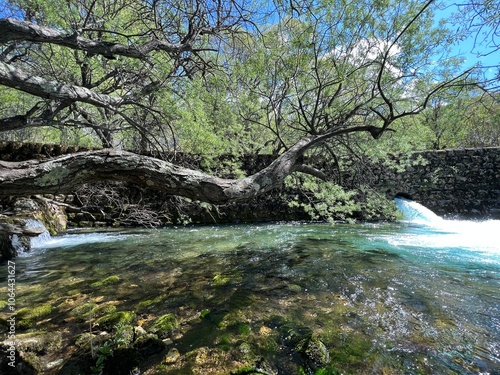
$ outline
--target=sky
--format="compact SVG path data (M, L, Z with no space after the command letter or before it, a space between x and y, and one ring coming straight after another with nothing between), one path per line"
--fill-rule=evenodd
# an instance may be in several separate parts
M498 71L498 68L493 68L500 64L500 50L499 48L495 51L492 45L491 37L487 37L486 39L480 34L478 35L472 35L453 47L454 54L461 55L466 59L464 63L464 68L466 68L479 64L485 67L491 67L486 70L487 74L487 78L492 79ZM458 9L453 0L445 0L448 4L440 12L435 14L436 19L447 18L453 15ZM485 29L482 31L487 31L491 29ZM499 43L500 39L495 41ZM500 20L497 21L500 25Z

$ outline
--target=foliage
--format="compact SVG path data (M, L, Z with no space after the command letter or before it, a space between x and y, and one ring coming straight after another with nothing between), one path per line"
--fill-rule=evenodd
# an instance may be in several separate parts
M312 220L326 220L331 222L340 221L351 221L356 218L366 220L384 218L395 218L397 214L393 203L387 197L383 196L366 186L360 186L358 189L348 190L330 181L319 181L307 175L301 175L300 177L290 178L287 181L288 186L299 189L301 194L294 197L289 204L292 207L302 207L306 213L308 213Z
M428 148L435 149L472 147L490 147L500 145L500 98L494 94L485 94L477 91L473 91L466 94L463 94L458 97L441 97L434 101L431 106L424 114L423 119L423 124L428 128Z
M97 352L97 358L95 366L92 367L91 370L93 374L102 374L104 370L106 360L111 356L113 356L113 350L110 345L106 342L100 347L99 348Z
M370 190L369 178L346 184L340 175L370 157L374 162L383 160L387 168L403 169L412 163L426 163L403 156L411 152L431 148L497 146L500 141L500 109L498 93L482 91L495 86L481 81L481 67L462 72L462 60L451 53L451 48L472 33L489 30L490 45L498 47L495 22L497 0L458 6L464 19L457 34L452 19L436 20L435 14L443 5L433 0L369 1L321 0L313 2L250 2L245 0L207 1L168 0L157 2L70 0L11 0L6 2L2 14L40 28L35 41L25 36L1 38L0 68L28 74L44 84L35 89L4 78L0 86L1 134L4 139L121 148L139 152L164 151L204 155L203 168L208 172L232 178L245 177L240 164L222 156L266 153L279 156L304 139L311 140L303 156L332 159L335 173L326 171L328 182L301 175L287 180L302 189L303 195L291 203L305 208L314 219L345 219L361 212L366 219L390 211L388 204ZM137 201L119 202L113 189L98 198L91 186L77 194L88 206L93 201L103 208L103 218L150 226L157 225L166 218ZM95 95L92 100L56 95L46 87L71 88L73 92L89 92ZM399 162L387 156L398 152ZM63 32L65 37L51 38L57 32ZM113 205L118 208L111 213L105 210Z

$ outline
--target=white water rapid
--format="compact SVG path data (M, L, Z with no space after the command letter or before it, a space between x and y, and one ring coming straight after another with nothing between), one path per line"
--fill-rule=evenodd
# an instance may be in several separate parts
M403 213L403 222L420 227L420 230L412 231L404 235L395 236L391 238L390 243L397 246L413 246L437 249L452 248L460 248L485 254L500 254L500 243L499 239L500 225L500 220L462 220L444 219L427 208L416 202L405 198L396 197L395 202L398 208Z
M429 224L434 223L440 223L444 220L439 216L437 215L429 209L422 205L412 200L400 197L394 198L396 204L398 208L403 214L404 221Z
M50 234L42 222L36 219L27 219L25 223L25 229L38 229L43 230L39 235L31 238L30 241L30 248L33 249L43 247L45 243L51 239L51 235Z

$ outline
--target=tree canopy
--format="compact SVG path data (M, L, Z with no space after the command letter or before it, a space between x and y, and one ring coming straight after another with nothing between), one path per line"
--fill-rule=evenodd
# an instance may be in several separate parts
M451 49L464 35L488 29L497 48L494 1L475 4L461 13L470 20L470 26L457 33L450 19L437 22L435 14L443 5L435 0L365 1L326 0L298 2L225 0L96 1L92 0L20 0L4 2L0 22L0 94L3 117L0 121L0 135L21 140L43 135L55 142L97 145L115 151L95 151L48 161L0 165L0 186L4 195L26 193L30 188L38 192L70 191L78 183L107 179L124 180L133 175L134 182L196 199L218 203L255 196L281 184L289 174L300 172L326 180L329 174L304 164L303 155L320 155L338 164L338 156L344 152L376 154L398 143L401 149L435 146L474 145L472 138L492 143L498 142L498 98L492 77L482 81L481 66L462 70L461 60ZM155 150L211 155L273 152L277 160L259 174L238 180L223 180L195 171L182 170L169 162L150 160L131 153ZM473 135L466 122L462 140L443 140L461 125L468 108L484 108L469 121L484 123L486 131ZM485 139L484 133L497 135Z

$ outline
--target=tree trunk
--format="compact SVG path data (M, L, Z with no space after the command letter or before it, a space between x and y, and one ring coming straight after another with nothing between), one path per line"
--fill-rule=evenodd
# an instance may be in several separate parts
M0 197L13 196L23 196L35 194L46 194L69 193L74 191L83 184L98 181L118 181L127 182L172 194L215 204L220 204L255 197L281 185L286 176L303 168L299 161L306 150L315 142L305 137L267 167L255 174L245 178L236 180L219 178L198 171L180 167L165 161L124 151L110 150L91 151L62 156L46 161L0 162Z

